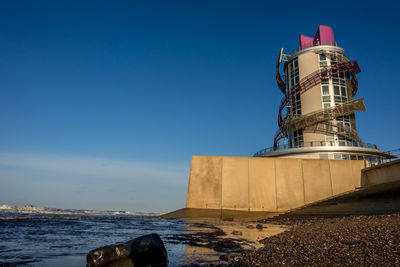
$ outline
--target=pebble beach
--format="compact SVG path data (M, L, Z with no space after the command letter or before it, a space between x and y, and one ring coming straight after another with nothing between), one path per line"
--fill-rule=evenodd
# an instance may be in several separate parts
M291 226L291 229L277 235L260 240L264 247L259 249L245 252L232 258L230 263L234 266L400 266L400 214L390 214L386 215L354 216L335 218L296 218L270 219L262 222Z

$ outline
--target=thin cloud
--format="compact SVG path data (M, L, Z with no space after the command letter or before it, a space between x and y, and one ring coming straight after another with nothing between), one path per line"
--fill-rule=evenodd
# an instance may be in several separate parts
M145 182L157 182L162 184L181 185L185 185L187 181L187 170L179 165L170 164L110 159L104 158L51 155L42 155L7 153L0 153L0 165L28 169L32 169L56 173L64 175L70 175L83 176L89 178L93 178L100 177L126 180L127 179L132 180L132 179Z

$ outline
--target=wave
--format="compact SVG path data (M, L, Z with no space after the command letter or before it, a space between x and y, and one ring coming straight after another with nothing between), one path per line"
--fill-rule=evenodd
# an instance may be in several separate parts
M39 214L37 215L43 214L66 215L103 215L107 216L111 215L116 216L157 216L161 214L159 213L133 212L129 211L107 211L89 210L67 209L52 208L30 205L18 206L3 204L0 207L0 215L5 213L10 214L8 213L19 214Z

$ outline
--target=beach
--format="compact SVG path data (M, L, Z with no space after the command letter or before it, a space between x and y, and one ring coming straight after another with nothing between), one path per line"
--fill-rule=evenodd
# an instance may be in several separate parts
M268 219L263 222L292 226L289 230L261 241L264 246L259 249L245 252L232 258L231 264L237 266L353 266L400 266L400 214L396 214L340 217L334 218L298 218Z

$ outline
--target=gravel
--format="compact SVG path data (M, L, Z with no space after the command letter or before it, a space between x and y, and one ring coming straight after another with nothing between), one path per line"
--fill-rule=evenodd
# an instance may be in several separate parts
M400 214L392 214L390 215L356 216L337 218L314 218L300 219L292 218L269 220L263 222L281 224L294 226L290 230L262 240L264 247L257 250L248 251L231 258L231 264L237 266L355 266L400 266Z

